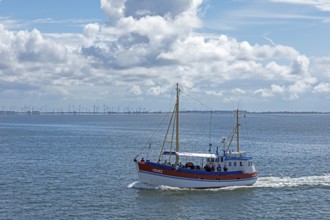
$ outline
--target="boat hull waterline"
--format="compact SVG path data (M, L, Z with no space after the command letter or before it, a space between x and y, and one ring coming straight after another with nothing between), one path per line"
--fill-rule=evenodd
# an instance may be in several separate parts
M246 186L253 185L257 180L257 172L248 173L234 172L211 172L199 171L191 170L183 168L176 168L170 165L154 166L150 164L142 162L137 162L138 175L140 182L141 182L156 186L166 186L182 188L217 188L233 186Z

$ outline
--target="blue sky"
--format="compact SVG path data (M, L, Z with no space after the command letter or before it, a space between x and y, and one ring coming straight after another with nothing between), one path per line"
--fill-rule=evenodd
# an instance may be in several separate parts
M169 110L168 101L171 97L173 85L178 81L182 86L187 98L183 103L184 109L200 109L201 105L188 99L187 94L203 101L206 105L216 109L232 109L238 106L251 111L330 111L330 43L330 0L228 0L224 1L208 0L100 0L69 1L29 0L1 0L0 7L0 107L7 110L12 109L18 110L27 109L67 110L69 106L89 110L95 106L106 106L110 109L127 108L136 109L141 107L150 110Z

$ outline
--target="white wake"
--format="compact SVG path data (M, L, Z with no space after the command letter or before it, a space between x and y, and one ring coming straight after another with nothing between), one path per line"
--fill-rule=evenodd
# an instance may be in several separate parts
M140 183L139 181L134 181L136 182L131 183L126 187L129 188L134 188L135 186L136 185Z
M290 177L264 177L258 178L258 179L255 185L252 186L261 188L264 187L270 188L289 187L310 186L330 186L330 174L324 174L326 175L318 176L312 176L294 177L296 178Z

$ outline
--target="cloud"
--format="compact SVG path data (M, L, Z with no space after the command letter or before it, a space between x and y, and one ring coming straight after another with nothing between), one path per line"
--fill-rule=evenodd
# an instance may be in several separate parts
M295 75L299 74L298 75L302 74L304 75L308 74L309 64L309 60L306 56L302 55L298 55L295 60L292 61L291 66L291 74Z
M263 36L264 38L265 39L273 46L277 45L276 44L269 36L265 35Z
M300 55L291 61L290 65L279 65L273 61L269 62L266 67L272 74L271 81L277 81L282 82L282 85L273 84L268 88L264 88L256 90L253 94L259 95L263 97L272 97L278 95L280 95L285 98L286 97L291 100L295 100L299 98L299 95L310 91L317 82L317 78L313 76L310 72L310 68L309 66L310 62L308 58L304 55Z
M64 85L62 86L73 84L83 84L83 77L84 67L86 67L84 59L77 52L77 48L74 48L69 45L63 44L53 40L44 35L39 31L35 29L31 31L22 31L14 32L6 30L3 25L0 25L0 54L2 58L0 61L0 74L3 82L12 83L20 83L25 86L17 86L16 89L18 92L23 88L37 91L38 90L48 90L52 85L57 86L59 81Z
M84 55L88 56L105 65L120 69L138 66L155 66L172 62L169 60L164 60L159 56L162 51L168 51L178 39L184 38L191 33L192 29L201 25L201 22L197 15L197 8L202 2L197 0L191 1L190 0L170 1L163 2L146 0L137 2L128 0L124 1L101 0L101 6L109 20L109 24L101 27L97 24L90 24L85 26L84 34L86 41L90 43L82 49ZM141 13L142 9L149 12L151 13ZM161 2L165 7L157 7Z
M125 6L126 4L125 16L132 16L136 18L139 18L143 16L155 16L155 15L163 17L170 16L168 17L174 18L179 15L183 13L185 13L192 9L193 10L197 9L198 5L203 1L189 0L169 0L165 2L161 0L144 0L140 2L136 2L135 0L126 0ZM160 8L159 5L163 5Z
M132 85L131 90L130 88L130 93L131 93L138 96L139 95L143 94L142 93L141 89L139 85Z
M255 95L260 95L260 96L265 98L270 97L274 97L276 95L281 95L286 93L288 89L285 86L281 85L272 84L269 89L259 89L255 91L254 92Z
M124 15L125 5L125 0L101 0L101 8L105 13L109 19L117 20L118 19Z
M322 11L330 11L330 2L327 0L270 0L273 2L283 3L294 4L298 4L309 5L314 7Z
M322 83L324 82L321 83L316 86L315 87L313 91L315 93L329 93L330 91L330 83Z
M7 31L0 23L1 45L1 52L5 60L2 59L3 63L4 61L8 64L11 63L6 61L15 61L19 63L46 62L50 63L62 62L67 59L67 47L63 45L59 45L52 41L45 38L37 29L33 29L31 32L25 31L13 32Z
M184 21L184 18L200 20L196 16L197 11L198 7L202 4L202 0L170 0L166 1L158 0L142 0L138 2L134 0L101 0L101 8L104 12L107 17L110 24L121 22L124 18L131 18L134 20L138 21L142 18L150 18L159 17L163 18L167 20L178 20ZM158 6L161 5L161 7Z
M313 68L315 72L315 73L318 77L319 78L323 80L329 80L330 78L330 57L317 57L315 58L314 59Z
M0 23L10 30L31 30L35 28L37 26L41 27L49 32L49 27L59 26L63 28L64 27L68 27L66 28L74 29L73 28L80 31L85 25L90 23L93 22L102 22L98 19L64 19L44 18L34 19L32 20L14 19L10 17L1 17L0 15Z

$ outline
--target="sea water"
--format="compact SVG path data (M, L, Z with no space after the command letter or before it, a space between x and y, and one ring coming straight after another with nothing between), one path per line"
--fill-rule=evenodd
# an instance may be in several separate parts
M155 187L146 185L138 181L133 159L138 154L152 160L156 160L166 131L168 117L164 114L124 114L84 116L74 115L66 115L0 116L0 219L330 219L330 114L248 114L242 115L240 123L241 149L254 157L255 166L259 173L259 179L253 186L198 190L161 186ZM234 114L222 114L190 113L181 115L180 143L183 151L208 152L210 142L212 152L221 147L221 140L232 132L235 124Z

